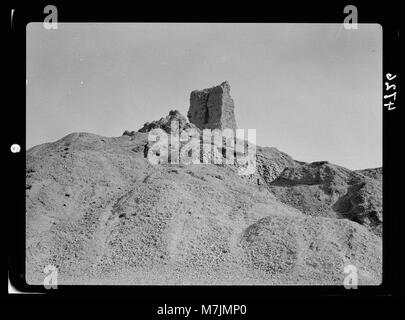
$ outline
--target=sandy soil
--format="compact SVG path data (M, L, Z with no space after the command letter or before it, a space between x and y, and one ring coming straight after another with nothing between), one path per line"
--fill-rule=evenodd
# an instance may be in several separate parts
M381 170L353 171L327 163L304 164L273 148L257 148L258 171L255 175L248 177L238 176L233 166L208 165L152 165L143 157L148 134L140 133L111 138L85 133L73 133L55 142L37 146L27 151L26 210L27 234L26 251L26 281L30 284L42 284L45 275L42 271L47 264L57 266L59 284L321 284L343 285L344 265L353 264L358 268L360 284L381 284L382 230Z

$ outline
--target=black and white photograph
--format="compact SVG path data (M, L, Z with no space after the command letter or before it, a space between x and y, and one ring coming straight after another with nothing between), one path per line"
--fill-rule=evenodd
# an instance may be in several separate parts
M383 200L383 157L383 125L383 114L397 112L398 70L383 67L384 26L377 22L362 22L355 5L341 8L342 21L333 23L261 22L166 22L160 19L155 22L87 22L65 21L57 6L49 5L43 11L44 21L31 21L25 25L25 105L21 108L25 115L25 140L11 142L9 154L20 158L25 164L23 211L21 277L27 288L44 288L44 294L77 287L110 288L154 287L244 288L311 287L339 288L341 292L382 288L387 278L385 236L390 232L383 223L383 216L401 212L387 212L385 195ZM156 314L175 314L175 310L165 304ZM193 311L185 308L183 315Z
M360 25L357 30L346 30L342 24L141 24L58 24L57 32L44 29L42 22L27 25L27 107L26 254L27 283L43 284L45 267L56 268L59 284L254 284L259 285L290 284L343 285L346 268L356 271L359 284L379 285L381 281L383 215L382 204L382 110L380 106L382 87L382 33L379 25ZM234 157L236 145L232 138L254 147L256 160L247 174L238 169L253 151L242 148ZM248 140L249 129L254 129L256 142ZM214 129L220 139L221 147L214 142Z

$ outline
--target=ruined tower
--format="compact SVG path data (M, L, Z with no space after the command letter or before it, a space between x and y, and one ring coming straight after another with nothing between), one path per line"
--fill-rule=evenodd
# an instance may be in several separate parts
M201 90L195 90L191 92L190 99L190 106L187 114L189 121L201 129L223 129L228 128L233 129L237 129L234 113L234 103L232 98L230 95L230 84L226 81L219 85Z

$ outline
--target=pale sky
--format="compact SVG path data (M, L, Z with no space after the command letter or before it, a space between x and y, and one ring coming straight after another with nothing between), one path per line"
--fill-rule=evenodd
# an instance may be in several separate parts
M177 109L186 116L189 105L189 95L192 90L214 86L226 80L230 83L238 128L256 129L257 145L273 146L299 160L308 162L325 160L352 169L382 166L382 28L375 24L360 24L357 30L345 30L342 24L153 24L134 23L122 24L58 23L58 30L46 30L41 23L30 23L27 28L27 148L43 143L57 140L72 132L88 132L106 136L120 136L124 130L138 130L145 122L160 119L172 109Z

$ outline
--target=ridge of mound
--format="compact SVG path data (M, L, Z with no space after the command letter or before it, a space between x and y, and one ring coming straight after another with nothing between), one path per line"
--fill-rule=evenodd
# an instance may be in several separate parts
M269 187L279 200L296 208L307 215L340 218L346 218L364 225L376 234L381 236L382 232L382 181L377 179L371 178L357 171L351 171L345 168L325 162L316 162L312 163L306 163L287 168L273 181L269 183Z
M201 164L184 166L167 164L151 165L145 158L144 150L148 142L146 133L136 132L111 138L85 133L72 133L55 142L37 146L27 150L26 193L26 251L27 283L42 284L44 267L49 264L57 266L60 284L295 284L342 284L344 275L342 266L350 263L359 268L360 284L379 284L381 280L381 239L356 222L348 220L305 215L305 210L286 201L280 201L280 193L274 192L273 188L307 187L349 183L354 186L356 179L370 179L336 166L301 164L274 148L257 148L258 171L250 177L238 176L234 166Z
M358 170L354 171L357 172L366 176L370 178L378 180L381 182L382 182L383 169L382 167L379 167L375 168L366 169Z
M137 131L140 132L146 133L154 129L161 129L170 134L172 127L172 123L176 121L177 130L181 131L193 128L197 130L198 129L194 124L189 122L178 110L171 110L167 116L163 117L159 120L145 123L143 127ZM124 134L129 134L129 132L125 130Z

